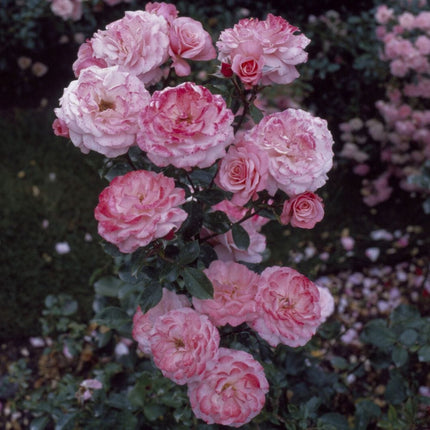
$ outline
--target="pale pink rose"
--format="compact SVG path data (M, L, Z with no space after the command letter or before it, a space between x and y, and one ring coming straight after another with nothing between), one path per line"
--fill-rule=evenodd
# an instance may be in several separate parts
M254 298L257 291L257 286L259 275L249 269L245 266L234 262L225 262L218 260L214 260L204 272L211 282L214 289L213 299L208 299L204 300L193 297L193 305L196 310L209 316L210 320L217 326L222 326L229 324L234 327L239 325L246 321L253 319L255 312L255 303Z
M218 424L235 427L239 427L249 422L260 413L265 403L265 395L269 389L269 385L264 373L263 367L248 353L243 351L224 348L220 348L217 361L214 368L208 371L198 380L188 385L188 395L192 409L197 418L201 419L209 424Z
M56 15L60 17L64 20L70 19L74 21L81 19L83 10L82 9L82 0L51 0L51 11Z
M78 77L81 71L86 68L92 66L96 66L102 68L108 67L106 61L102 59L98 59L94 57L94 53L92 47L92 40L88 40L80 46L78 51L77 58L73 64L72 68L76 77Z
M266 185L268 170L268 158L265 152L261 151L258 147L249 142L242 140L235 145L231 145L226 156L222 158L219 164L219 168L218 173L215 179L215 183L222 189L233 193L232 203L239 205L243 205L256 196L257 192L264 190Z
M115 177L107 188L103 190L99 196L99 202L95 210L95 217L98 222L98 233L106 240L118 246L119 250L124 253L134 252L137 248L145 246L157 238L161 238L178 229L187 217L187 213L178 206L185 202L185 194L183 189L175 187L174 179L165 176L161 173L141 170L130 172L123 176Z
M69 138L69 130L66 124L63 120L56 118L53 122L52 127L55 135L58 136Z
M130 147L135 144L136 135L138 130L138 115L148 104L150 100L150 94L138 78L128 73L119 71L117 67L101 68L93 66L81 71L78 79L71 82L65 90L60 100L60 107L55 109L56 116L68 128L71 142L85 154L92 150L100 153L108 157L115 157L126 153Z
M261 274L256 299L258 316L254 321L247 323L265 340L272 346L276 347L280 343L293 347L302 346L308 342L315 333L321 322L320 294L316 285L306 277L293 269L288 267L273 266L265 269Z
M133 327L132 334L133 338L138 344L138 348L144 353L150 355L151 351L149 339L152 332L155 321L160 317L164 315L171 310L191 306L191 304L185 295L179 295L163 287L162 299L158 304L150 309L144 314L143 314L139 305L133 318Z
M225 148L235 139L232 124L234 117L233 113L228 109L224 100L220 95L214 95L206 88L190 82L186 82L175 87L168 87L163 90L154 92L150 105L140 114L140 124L141 132L137 137L137 143L142 150L146 152L149 159L156 165L160 167L171 165L188 170L194 167L206 168L210 166L219 158L225 156Z
M310 229L314 228L315 224L321 221L324 216L324 205L322 199L317 195L311 192L305 192L289 199L284 202L282 213L280 217L281 223L285 225L290 223L292 227L297 227L306 229Z
M411 30L414 28L415 24L415 16L409 12L405 12L398 16L398 21L400 26L407 30Z
M217 235L208 241L213 245L213 246L219 260L226 261L231 261L253 263L258 263L262 261L264 252L266 248L266 239L265 235L259 233L261 228L268 220L255 214L254 216L242 222L241 225L249 235L250 243L246 250L240 248L235 244L231 229L226 233ZM226 200L225 200L212 207L214 211L218 210L226 213L230 221L234 223L240 220L246 214L247 209L238 206Z
M281 112L270 114L265 117L247 133L246 139L251 141L267 154L269 161L269 174L266 188L272 196L278 188L290 195L296 195L308 191L314 191L326 183L327 173L332 167L333 153L332 146L334 142L326 121L303 110L290 108Z
M424 35L420 35L415 41L415 45L421 55L429 55L430 53L430 39L428 36Z
M164 17L170 25L173 21L173 20L177 18L178 14L178 10L177 10L175 5L162 2L148 2L145 6L145 11L159 15Z
M76 396L80 402L84 403L84 402L89 400L92 398L94 390L98 390L102 388L103 384L99 381L95 379L88 379L81 382L79 390L76 394Z
M329 317L333 314L335 306L334 299L332 295L327 287L322 287L317 285L317 287L319 291L320 297L321 319L321 323L325 322Z
M379 5L377 9L376 14L375 16L378 23L381 24L385 24L394 17L394 10L390 8L389 8L385 5Z
M235 65L236 72L241 72L237 75L241 78L248 76L248 85L254 85L261 83L266 86L273 83L288 84L299 76L295 66L307 61L307 53L303 50L311 41L302 34L297 34L298 28L291 25L283 18L269 14L266 20L262 21L255 19L242 19L234 27L221 32L217 45L219 52L218 59L223 63ZM254 79L250 79L250 71L253 71ZM249 62L245 64L245 57L249 57ZM235 60L236 55L241 58ZM243 46L247 46L244 52Z
M154 78L161 74L159 67L168 59L169 35L168 24L164 17L144 11L127 11L124 17L107 25L105 30L99 30L91 39L94 58L104 60L108 66L118 65L121 70L137 75L145 83L152 82Z
M188 17L181 17L175 19L171 24L169 36L170 40L169 53L173 61L172 66L178 76L186 76L191 73L191 69L186 60L203 61L210 60L216 58L216 52L210 35L203 28L200 22Z
M217 357L220 339L219 332L206 315L201 314L190 308L182 308L170 311L156 320L149 340L155 365L162 371L163 375L180 385L191 382L199 378Z

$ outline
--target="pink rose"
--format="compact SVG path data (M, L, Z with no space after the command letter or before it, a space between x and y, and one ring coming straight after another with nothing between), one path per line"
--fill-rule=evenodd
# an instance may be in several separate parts
M58 136L69 138L70 137L69 133L69 129L64 121L57 118L53 121L52 127L55 135Z
M335 306L334 299L332 295L327 287L323 287L317 286L318 289L320 294L320 298L321 318L321 323L325 322L330 315L333 314Z
M196 310L209 316L210 320L217 326L222 326L228 324L234 327L239 325L248 320L253 319L255 311L255 305L254 298L257 291L257 286L259 275L249 269L245 266L234 262L225 262L218 260L211 263L208 269L203 271L212 283L214 288L214 292L213 299L203 300L193 297L193 305Z
M213 246L219 260L226 261L238 261L250 263L258 263L262 261L263 257L262 255L266 248L266 237L259 233L261 227L269 220L256 215L240 223L249 235L250 243L246 250L240 248L235 244L231 230L223 234L218 234L209 241ZM246 214L247 209L237 206L226 200L219 203L213 207L214 211L219 210L226 213L231 222L237 222Z
M72 68L76 77L78 77L81 71L86 68L92 66L96 66L102 68L108 67L106 61L102 59L98 59L94 57L94 53L92 48L92 44L91 40L88 40L80 46L78 52L76 61L73 63Z
M178 14L178 10L177 10L175 5L162 2L148 2L145 6L145 11L159 15L165 18L170 25L173 21L173 20L177 18Z
M258 148L266 153L269 159L267 191L273 196L278 188L290 195L296 195L308 191L314 191L326 183L327 177L327 172L331 169L333 156L332 146L334 142L326 121L303 110L290 108L280 112L274 113L266 116L246 134L246 139L252 141Z
M249 422L260 413L265 403L265 395L269 389L269 385L264 373L263 367L248 353L243 351L220 348L217 361L214 368L205 372L200 379L188 385L188 394L193 412L199 418L209 424L220 424L235 427L239 427Z
M70 139L83 153L87 153L91 150L98 152L108 157L115 157L126 153L130 146L134 145L138 128L138 114L146 107L150 100L150 95L140 80L134 76L124 72L120 72L116 66L103 69L94 66L82 70L77 80L72 81L65 90L60 100L60 108L55 109L56 116L69 130Z
M132 334L133 338L138 344L139 349L144 353L149 355L151 352L149 339L152 332L155 321L160 317L164 315L171 310L186 307L190 307L191 305L188 299L185 295L179 295L163 287L163 293L161 301L157 305L150 309L144 314L143 314L139 305L133 319L133 327Z
M136 75L145 83L150 83L161 75L160 67L168 58L169 37L168 32L168 24L164 17L144 11L127 11L124 17L107 25L105 30L100 30L91 38L93 52L96 59L105 61L108 66L118 65L120 69Z
M321 221L324 216L324 205L321 198L317 195L311 192L306 192L285 201L280 219L281 223L285 225L290 223L292 227L304 228L305 229L310 229L314 228L315 224Z
M51 1L51 11L56 15L60 17L64 20L70 19L74 21L80 20L82 16L82 0L48 0Z
M202 315L190 308L182 308L170 311L156 320L149 340L155 365L162 371L163 375L180 385L191 382L201 375L217 356L220 338L219 332L206 315Z
M170 43L169 52L173 62L172 66L178 76L188 76L191 72L191 68L185 59L197 61L210 60L216 58L216 52L209 34L203 28L200 22L188 17L181 17L176 19L172 22L169 35L170 39Z
M247 323L265 340L272 346L276 347L280 343L293 347L304 346L314 334L321 322L321 316L320 295L317 286L306 277L293 269L288 267L273 266L265 269L261 275L256 298L258 316L254 321Z
M214 95L206 88L190 82L187 82L175 87L168 87L161 91L157 91L153 94L151 104L140 114L140 124L141 132L137 137L137 143L142 150L146 152L148 157L156 166L163 167L171 164L176 167L188 170L194 167L204 168L210 166L219 158L225 156L225 149L233 140L234 136L232 124L234 117L233 113L226 106L224 99L219 95Z
M236 145L230 146L227 155L220 160L219 169L215 182L222 189L233 193L232 203L239 205L244 205L252 198L256 196L256 193L265 189L268 172L268 158L266 154L250 142L245 141L241 141Z
M164 237L173 230L177 230L187 217L187 213L178 206L185 202L185 194L183 189L175 188L175 183L173 179L165 176L161 173L157 174L154 172L141 170L130 172L123 176L115 177L107 188L102 191L99 197L99 202L95 210L95 217L98 222L98 233L106 240L118 246L121 252L126 253L134 252L138 247L146 246L155 239Z
M219 52L218 58L221 62L232 65L233 70L246 85L255 85L259 84L268 85L273 83L284 84L290 83L299 76L295 66L307 61L307 54L303 49L309 44L310 40L302 34L297 34L298 28L291 25L283 18L269 14L266 20L262 21L255 19L242 19L234 27L221 32L217 45Z

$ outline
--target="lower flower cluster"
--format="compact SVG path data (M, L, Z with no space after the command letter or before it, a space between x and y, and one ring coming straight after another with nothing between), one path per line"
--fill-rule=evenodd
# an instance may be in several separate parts
M133 318L133 336L142 352L152 357L155 364L167 378L181 385L187 384L190 402L194 414L209 424L214 423L238 427L248 422L260 413L265 403L265 395L270 388L262 366L247 352L219 347L220 335L217 327L228 324L235 327L245 322L273 347L282 344L294 347L303 345L310 340L320 324L333 312L334 304L332 296L326 288L319 287L303 275L288 267L272 266L257 274L240 263L215 260L204 272L215 288L213 298L204 300L193 297L191 303L185 295L181 295L164 288L161 302L144 314L139 307Z

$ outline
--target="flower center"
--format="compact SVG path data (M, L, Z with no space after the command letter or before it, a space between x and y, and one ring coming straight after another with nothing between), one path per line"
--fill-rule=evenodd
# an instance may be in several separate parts
M183 340L179 338L175 338L174 340L174 344L176 348L177 349L184 348L185 346L185 344Z
M113 109L115 108L115 104L112 102L107 101L102 99L99 104L98 107L99 107L99 111L102 112L109 109Z

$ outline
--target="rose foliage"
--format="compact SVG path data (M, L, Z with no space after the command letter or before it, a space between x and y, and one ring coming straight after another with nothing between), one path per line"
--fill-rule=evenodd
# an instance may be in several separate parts
M95 216L105 249L116 258L118 277L130 287L124 294L132 311L105 305L99 308L95 320L134 337L142 359L150 357L165 377L179 385L186 385L191 407L196 417L206 422L239 427L257 417L264 408L269 385L263 366L254 355L251 346L256 342L274 348L283 345L298 347L306 344L333 310L333 299L329 292L292 268L262 265L268 253L262 227L271 220L296 228L312 229L324 216L323 199L314 193L325 184L328 172L332 166L333 140L326 121L300 109L288 109L263 116L253 102L265 86L290 83L300 75L295 66L307 60L306 46L310 41L283 18L269 14L266 20L243 19L232 28L224 30L215 45L201 23L187 17L179 17L175 5L149 2L144 10L131 12L97 32L81 46L73 67L76 77L64 91L53 127L56 134L67 138L85 154L94 151L106 157L104 175L112 181L100 194ZM206 85L197 82L192 72L193 61L208 61L217 58L216 70ZM248 332L248 342L232 345L225 332ZM133 318L132 331L126 331Z

